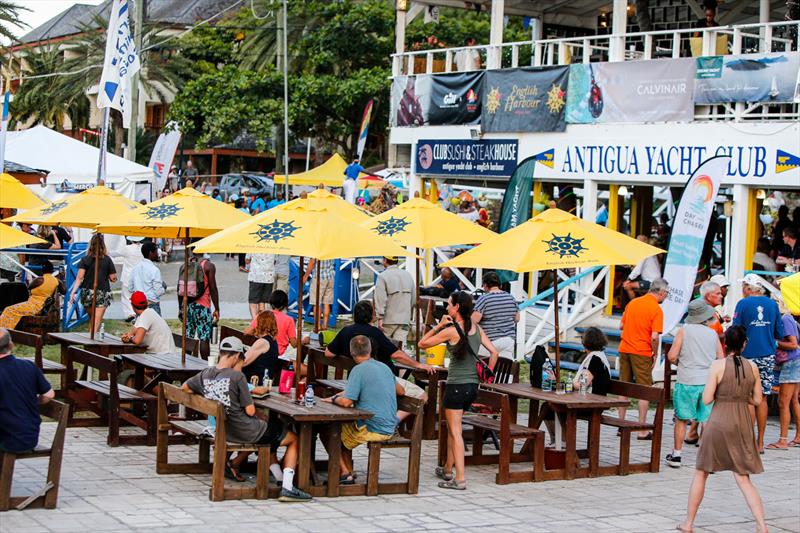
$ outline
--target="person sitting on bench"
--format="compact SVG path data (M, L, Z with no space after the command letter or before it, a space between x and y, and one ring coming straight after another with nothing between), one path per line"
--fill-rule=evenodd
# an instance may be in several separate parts
M248 444L269 444L272 452L280 446L285 446L282 488L278 501L287 502L299 502L311 500L311 496L293 485L295 468L298 456L298 440L296 435L284 427L280 421L275 420L268 423L257 414L244 374L234 369L238 363L244 359L245 347L237 337L226 337L219 344L219 360L216 366L205 369L185 382L182 387L185 392L200 394L209 399L220 402L225 407L226 437L229 442ZM239 473L239 468L249 457L248 453L238 453L236 457L226 463L225 473L228 478L240 482L245 480Z
M0 316L0 327L14 329L24 316L35 316L42 312L48 299L54 296L57 290L63 295L65 291L63 283L53 275L54 269L53 264L47 260L42 261L42 276L36 278L32 280L28 287L30 293L29 300L6 307Z
M41 422L39 403L45 403L54 398L55 394L51 386L41 371L33 362L17 358L12 354L14 346L7 328L0 328L0 452L20 453L32 450L38 445L39 433Z
M139 290L131 295L130 301L136 317L133 327L120 337L123 342L146 346L146 353L159 354L177 353L171 329L165 320L155 309L151 307L145 294Z
M642 293L649 291L652 281L661 277L661 266L656 256L651 256L644 259L637 264L623 283L623 287L629 299L635 299L637 292ZM648 238L644 235L638 235L637 240L653 245L654 241Z

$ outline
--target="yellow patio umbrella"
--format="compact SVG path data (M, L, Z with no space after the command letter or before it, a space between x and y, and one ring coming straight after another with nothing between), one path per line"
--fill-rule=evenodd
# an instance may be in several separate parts
M554 270L554 319L556 351L556 373L559 380L560 362L560 350L558 316L558 283L557 270L561 268L591 267L624 264L635 264L647 257L665 252L658 248L618 232L582 219L564 211L554 208L545 211L522 224L499 235L494 239L472 249L444 263L443 266L492 268L513 271L519 273L542 270Z
M310 204L326 208L334 212L339 216L349 222L358 224L366 220L371 218L371 214L364 210L348 202L341 197L328 191L323 188L320 188L308 194L307 198Z
M30 209L43 206L47 203L41 199L26 187L17 179L7 173L2 173L0 176L0 208Z
M306 257L322 260L376 256L403 256L408 254L401 246L341 217L339 213L322 205L321 201L310 198L304 198L269 210L259 215L199 241L193 245L196 251L202 253L256 253L299 256L297 338L302 338L302 293L303 261ZM298 343L297 360L298 370L302 361L302 343ZM299 380L299 372L295 375Z
M496 237L495 233L475 223L471 222L443 209L437 204L417 196L361 224L370 229L377 234L387 236L396 242L405 246L414 247L418 257L420 249L428 249L453 245L481 243ZM419 339L420 330L419 295L416 307L416 338ZM419 257L416 259L416 276L419 286L421 286ZM417 347L417 355L419 358L419 348Z
M781 280L780 279L779 285L783 301L791 314L796 316L800 315L800 273L796 273Z
M86 190L76 195L69 195L60 200L24 212L7 219L7 221L52 226L62 226L88 228L94 228L98 224L116 216L121 212L133 210L140 205L117 192L101 185ZM94 268L92 305L91 306L90 337L94 339L95 331L94 317L96 310L96 295L98 280L98 268ZM95 265L99 264L100 258L96 255L94 259Z
M184 257L184 286L188 286L188 247L191 237L205 237L224 229L250 219L249 215L225 203L216 200L191 188L187 187L161 199L125 212L100 224L97 229L106 233L157 238L184 239L186 246ZM188 297L185 292L182 304L183 315L182 335L184 339L182 346L182 359L185 363L185 343Z
M11 227L6 224L0 223L0 249L4 249L22 247L31 244L37 244L46 243L47 241L19 230Z

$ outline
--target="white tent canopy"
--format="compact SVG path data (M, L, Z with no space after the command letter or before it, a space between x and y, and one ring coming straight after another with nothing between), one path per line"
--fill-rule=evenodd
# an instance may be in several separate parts
M100 149L42 126L36 126L26 130L7 133L6 159L34 168L45 169L49 171L46 182L48 186L46 196L53 196L53 189L65 182L72 186L78 186L96 183ZM150 168L108 153L106 185L134 200L145 199L149 201L155 179L155 175Z

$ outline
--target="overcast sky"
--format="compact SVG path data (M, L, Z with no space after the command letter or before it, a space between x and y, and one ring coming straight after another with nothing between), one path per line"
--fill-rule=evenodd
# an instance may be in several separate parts
M77 3L96 5L102 3L103 0L15 0L15 4L27 7L31 11L21 11L20 14L23 21L29 25L29 27L19 28L12 27L17 36L21 36Z

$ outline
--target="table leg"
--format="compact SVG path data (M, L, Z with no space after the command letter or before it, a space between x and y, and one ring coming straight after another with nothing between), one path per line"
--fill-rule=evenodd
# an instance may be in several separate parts
M134 386L137 391L142 391L144 386L145 370L143 366L136 364L134 372ZM141 418L143 412L142 405L137 401L133 406L133 412L135 416ZM148 413L148 418L152 414Z
M573 408L566 410L566 433L565 437L566 441L565 472L566 479L570 480L575 478L579 460L577 454L576 446L577 412ZM556 423L557 429L560 424Z
M327 497L335 497L339 496L339 479L341 475L340 467L341 447L341 423L335 422L330 424L327 444L328 456L328 468L327 473L328 477L327 486Z
M437 422L436 418L437 406L438 380L438 374L435 373L428 376L429 385L428 388L428 400L423 409L423 433L424 439L434 439L437 435Z
M589 424L589 436L588 440L590 477L597 477L599 472L599 455L601 422L600 424L602 410L598 409L592 409L591 418Z
M308 491L310 487L310 471L315 459L311 455L311 439L313 438L312 423L301 423L299 435L299 452L297 470L297 477L296 484L301 490Z

